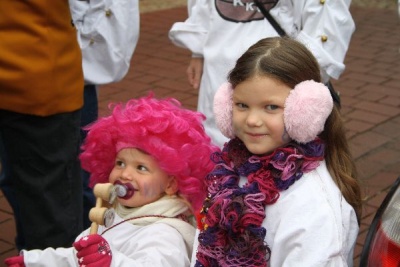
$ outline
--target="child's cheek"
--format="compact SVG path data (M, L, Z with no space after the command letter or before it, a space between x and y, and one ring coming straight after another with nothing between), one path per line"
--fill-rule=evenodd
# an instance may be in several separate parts
M285 127L284 126L282 137L282 141L285 143L287 143L291 141L291 139L287 132Z

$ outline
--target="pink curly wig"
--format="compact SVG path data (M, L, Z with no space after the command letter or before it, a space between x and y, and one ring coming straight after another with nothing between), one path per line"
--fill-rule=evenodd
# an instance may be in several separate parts
M146 97L130 100L125 105L121 104L115 105L110 116L102 118L87 128L88 134L82 147L83 151L80 156L82 167L91 174L90 181L91 186L97 183L108 183L109 175L114 165L115 158L120 144L127 144L131 147L137 148L153 156L165 172L176 177L178 184L178 192L190 202L195 210L199 209L205 196L204 177L213 169L214 165L210 159L211 154L219 150L216 146L211 144L211 140L205 133L202 123L205 117L201 113L181 108L181 105L178 100L171 98L161 100L155 99L151 93Z

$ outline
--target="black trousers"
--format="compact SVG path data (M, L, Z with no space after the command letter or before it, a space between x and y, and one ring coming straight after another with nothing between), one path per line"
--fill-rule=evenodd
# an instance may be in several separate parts
M89 84L84 86L84 104L82 109L81 120L81 129L80 131L81 143L84 141L87 135L87 131L82 128L94 122L98 119L98 105L97 90L96 85ZM92 188L89 187L90 174L86 171L82 169L81 174L83 185L83 228L85 229L90 227L91 223L89 219L89 213L91 209L95 206L96 198L93 192Z
M12 207L17 209L19 220L19 232L24 238L23 249L42 249L48 247L60 247L71 246L75 238L82 230L82 183L78 158L80 138L79 130L81 110L44 117L21 114L0 109L0 135L3 148L2 161L6 163L0 184L1 189Z

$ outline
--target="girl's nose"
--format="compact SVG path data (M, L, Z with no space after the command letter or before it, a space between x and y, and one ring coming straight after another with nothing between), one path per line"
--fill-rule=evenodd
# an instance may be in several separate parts
M258 127L262 125L262 121L257 111L249 111L248 115L246 119L246 122L248 126L254 127Z

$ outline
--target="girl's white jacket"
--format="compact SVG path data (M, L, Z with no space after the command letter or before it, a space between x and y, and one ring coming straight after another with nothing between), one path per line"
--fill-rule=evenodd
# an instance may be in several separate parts
M170 30L169 35L170 40L176 45L190 50L195 57L204 57L204 63L203 75L200 85L198 104L198 110L206 115L207 119L205 123L206 130L216 144L222 146L227 140L216 127L212 111L213 99L215 92L221 84L225 82L229 71L233 68L236 61L250 46L265 37L279 36L266 19L247 22L233 22L222 18L217 9L215 2L220 0L190 0L189 5L189 16L186 21L174 23ZM330 78L338 79L345 67L343 63L355 25L349 10L350 0L280 0L275 7L270 10L271 14L289 36L303 43L309 48L320 64L323 81L327 82ZM233 0L228 2L237 7L245 8L250 12L257 10L252 0Z
M280 192L280 197L275 204L266 206L266 217L262 223L267 232L265 241L272 251L268 267L342 267L353 266L353 253L359 229L354 209L346 201L329 174L324 161L322 161L319 167L311 172L304 174L302 178L294 183L288 190ZM196 236L194 245L191 266L194 266L198 241ZM245 184L246 178L241 177L241 183Z

